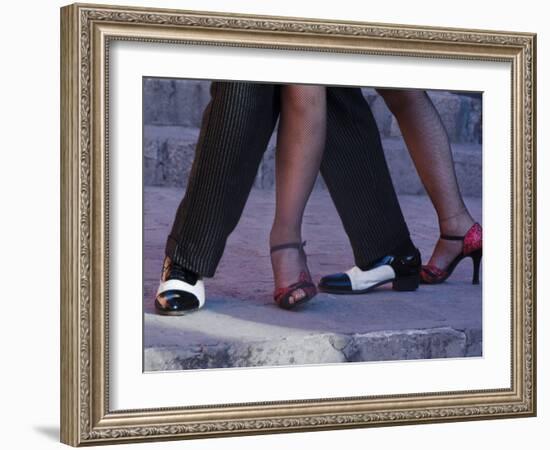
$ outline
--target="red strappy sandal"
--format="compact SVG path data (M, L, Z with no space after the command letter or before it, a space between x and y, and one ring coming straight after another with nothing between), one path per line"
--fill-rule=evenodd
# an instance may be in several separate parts
M308 270L300 272L298 281L288 286L276 289L274 292L274 300L282 309L291 309L312 299L317 293L316 285L312 281L311 276ZM288 243L275 246L270 248L270 253L287 248L297 248L304 260L307 265L307 257L303 249L305 245L305 241L302 243Z
M463 245L462 251L445 269L441 269L433 265L423 265L420 272L421 282L424 284L438 284L444 282L452 273L460 261L468 257L472 258L473 264L473 269L472 284L479 284L479 272L482 255L482 229L479 223L475 223L464 236L441 235L440 238L445 240L462 241Z

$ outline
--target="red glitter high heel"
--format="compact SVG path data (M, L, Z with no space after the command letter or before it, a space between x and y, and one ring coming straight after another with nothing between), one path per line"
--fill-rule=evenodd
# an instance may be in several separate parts
M291 309L312 299L317 294L317 290L315 285L312 281L309 271L301 270L298 281L288 286L276 289L274 292L274 300L278 306L284 309ZM283 249L290 248L297 248L304 260L307 265L307 258L303 248L305 245L305 241L302 243L289 243L275 246L270 248L270 253Z
M440 238L445 240L462 241L463 245L462 251L449 265L446 269L441 269L433 265L423 265L420 272L421 283L428 284L438 284L444 282L452 273L460 261L467 257L471 257L473 262L473 271L472 284L479 284L479 272L482 255L482 229L479 223L475 223L464 236L459 236L441 235Z

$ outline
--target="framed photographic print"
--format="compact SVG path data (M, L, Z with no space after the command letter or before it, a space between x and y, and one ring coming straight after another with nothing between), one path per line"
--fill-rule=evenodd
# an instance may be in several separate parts
M535 182L536 120L536 35L529 33L458 29L97 5L75 4L61 8L61 441L74 446L130 442L530 416L536 415L536 240Z

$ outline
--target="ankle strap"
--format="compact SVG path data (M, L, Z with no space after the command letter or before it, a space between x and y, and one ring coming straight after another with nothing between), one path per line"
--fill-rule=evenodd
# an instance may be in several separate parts
M457 236L442 234L441 233L440 238L446 240L459 241L459 240L463 241L469 233L470 234L477 226L477 228L481 228L478 222L475 222L466 233L464 236Z
M305 246L306 242L307 241L304 241L300 243L287 243L271 247L270 249L270 253L272 253L276 251L288 248L294 248L301 249Z
M457 236L441 234L440 237L441 239L455 241L460 241L464 240L464 236Z

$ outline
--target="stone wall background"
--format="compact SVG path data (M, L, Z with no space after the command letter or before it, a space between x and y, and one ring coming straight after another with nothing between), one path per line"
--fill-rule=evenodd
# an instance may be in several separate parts
M210 98L210 81L157 78L145 78L144 86L144 184L156 186L186 186L193 159L203 112ZM481 197L482 129L482 108L481 95L464 94L445 91L427 91L443 120L451 141L457 175L463 195ZM372 88L364 88L363 93L371 107L379 128L386 157L396 190L400 194L425 194L400 133L396 120L387 108L382 98ZM269 189L274 188L274 174L275 130L259 169L255 184L256 188ZM316 189L324 189L324 183L319 178Z

